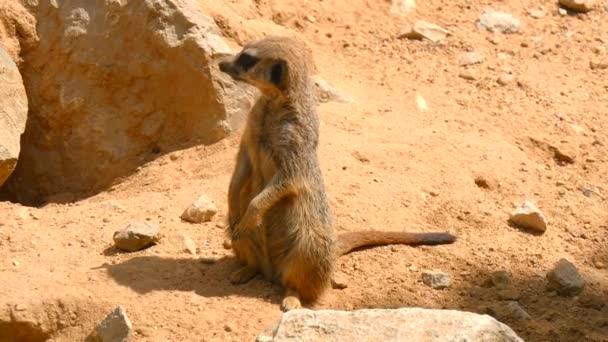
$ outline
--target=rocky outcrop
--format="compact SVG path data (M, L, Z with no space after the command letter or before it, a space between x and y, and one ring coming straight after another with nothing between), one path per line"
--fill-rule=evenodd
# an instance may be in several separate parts
M22 61L20 55L22 48L34 47L38 41L36 33L36 22L33 16L24 5L22 0L12 0L10 1L0 1L0 45L3 45L6 50L15 63L20 65Z
M296 310L285 313L275 327L258 337L257 341L271 341L275 342L294 341L358 341L362 339L369 341L447 341L485 341L489 342L510 341L523 341L508 327L489 316L451 310L437 310L414 308L361 310L349 312L324 310L322 311Z
M0 185L2 185L13 171L16 165L20 150L20 139L26 125L28 109L28 102L21 76L17 67L9 55L0 44Z
M200 13L196 0L146 0L138 1L108 0L102 1L66 0L62 1L41 1L31 11L36 19L39 43L34 46L22 46L23 63L21 68L30 102L30 115L24 136L20 161L11 179L7 182L9 191L20 196L19 201L39 200L56 193L71 193L78 197L93 193L111 184L115 179L131 172L139 165L161 153L196 144L212 143L227 136L240 123L251 104L251 91L229 80L217 70L216 59L229 51L212 19Z

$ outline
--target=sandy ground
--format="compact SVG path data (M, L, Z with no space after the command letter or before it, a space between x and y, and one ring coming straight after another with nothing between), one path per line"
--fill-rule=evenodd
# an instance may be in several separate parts
M345 290L330 290L314 308L341 309L414 307L459 309L486 314L488 307L501 304L498 290L484 284L493 271L506 270L512 273L511 289L531 320L504 320L526 341L608 341L608 217L606 197L608 193L608 70L590 69L590 62L608 57L608 12L600 10L584 15L560 16L553 1L420 1L415 12L405 17L390 13L390 2L361 0L279 1L201 2L210 14L232 13L243 18L277 22L304 35L313 48L320 75L353 97L354 103L320 105L321 129L320 157L338 232L366 229L427 231L448 230L460 237L455 245L432 247L387 246L355 252L339 259L337 269L349 284ZM222 247L227 188L239 139L239 131L229 139L211 146L187 149L158 157L104 192L81 202L32 208L0 201L0 302L20 307L22 312L40 312L51 324L63 328L54 341L80 341L114 306L123 305L133 323L137 341L250 341L280 316L281 289L258 278L243 286L230 285L227 277L237 264ZM147 220L160 224L163 237L184 233L196 241L197 255L182 252L166 242L137 253L119 254L112 246L112 234L130 222ZM545 275L561 257L573 261L587 282L582 295L568 299L547 291ZM522 21L520 34L495 35L477 30L474 23L485 6L512 13ZM508 214L526 199L536 204L548 219L548 230L540 236L509 226ZM442 43L396 39L400 26L420 18L447 28L452 34ZM178 216L203 192L213 199L220 211L212 222L196 225L182 222ZM438 268L452 275L452 287L436 291L422 284L421 271ZM460 77L459 55L472 50L484 56L483 62L469 67L478 79L470 81ZM575 158L574 163L562 165L555 157L555 148ZM527 10L543 5L547 16L534 20ZM503 86L496 81L503 74L514 74L515 81ZM418 95L425 99L428 109L422 111L416 100ZM477 178L485 178L490 188L476 186Z

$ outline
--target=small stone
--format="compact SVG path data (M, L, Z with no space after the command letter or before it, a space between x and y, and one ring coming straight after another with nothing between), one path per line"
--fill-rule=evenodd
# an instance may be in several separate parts
M514 82L515 80L515 76L510 74L503 74L502 76L501 74L497 80L498 84L503 85L501 86L506 86Z
M592 11L598 4L598 0L559 0L559 4L565 8L572 11L582 13L586 13Z
M434 190L430 190L429 193L432 197L437 197L441 194L438 191Z
M14 261L12 262L13 266L18 266L21 264L17 261Z
M555 291L560 295L570 297L575 296L582 292L585 285L585 282L574 265L566 259L561 258L552 270L548 273L546 277L548 281L547 289L551 291Z
M549 146L550 150L552 150L554 159L560 164L562 165L569 164L573 164L575 161L575 152L571 149L570 149L565 146L560 147L554 146Z
M218 210L210 198L203 194L193 203L185 210L181 216L182 220L193 223L198 223L207 222L211 220Z
M128 225L125 229L115 232L113 237L115 246L119 249L130 252L138 251L157 243L159 239L158 234L160 230L159 225L147 222L136 222Z
M480 16L476 24L478 29L484 30L491 32L495 32L507 34L517 33L520 28L520 20L507 13L496 11L490 8L486 8Z
M414 0L392 0L392 3L390 11L392 13L397 13L401 14L406 15L412 12L416 9L416 1Z
M99 204L100 207L105 210L110 210L115 211L120 213L124 213L126 211L125 208L121 205L112 201L107 201Z
M315 23L317 21L315 17L311 15L306 15L305 18L305 20L309 21L311 23Z
M186 252L192 254L196 254L196 246L193 240L189 237L182 233L178 233L180 234L173 235L168 238L170 244L174 246L175 249L179 252Z
M590 68L593 70L601 70L608 69L608 59L603 59L605 60L597 61L591 61L590 64Z
M533 8L528 10L528 13L532 18L537 19L541 19L545 17L546 15L546 14L543 8L539 7L537 8Z
M511 213L509 221L516 226L526 229L530 229L535 231L542 232L546 231L547 226L546 221L544 215L540 211L535 205L528 201L524 201L522 205L517 208Z
M139 335L143 337L152 337L154 334L152 329L144 327L141 327L134 330Z
M487 189L491 189L492 187L489 180L482 176L477 176L474 181L477 187L478 186L480 188Z
M224 239L224 240L222 244L223 248L228 250L231 249L232 249L232 241L228 238Z
M593 52L598 55L602 55L606 53L606 47L602 46L596 46L592 48L592 50Z
M412 39L427 39L433 42L437 42L445 39L450 32L440 26L421 20L417 20L413 26L407 26L402 28L398 36L399 39L405 38Z
M17 311L25 311L27 310L27 306L23 304L17 304L16 306L15 304L14 310Z
M95 329L93 335L96 337L96 341L105 342L127 342L131 339L132 333L132 325L123 308L119 306L102 321Z
M579 189L582 193L583 195L587 197L591 197L592 196L594 192L591 189L583 187L579 187L581 188Z
M563 9L564 8L559 8L558 10L558 14L563 17L563 16L567 16L568 14L567 10Z
M231 332L233 331L232 327L231 327L228 325L224 325L224 330L227 332Z
M448 288L451 282L450 275L441 271L437 270L426 270L422 272L422 280L424 284L434 289L439 289Z
M466 80L468 80L472 81L477 79L477 75L476 74L473 70L468 69L459 72L458 76Z
M593 264L595 268L600 269L605 269L607 265L608 264L599 257L597 256L593 258Z
M499 289L504 289L508 287L511 283L511 278L512 276L510 272L504 271L496 271L491 274L490 279L491 282L493 286Z
M429 109L425 99L423 98L421 94L417 93L416 94L416 98L415 98L418 109L423 112L428 110Z
M313 81L315 88L315 92L317 99L320 103L336 102L337 103L353 103L354 101L349 95L338 89L329 84L328 82L317 75L313 76Z
M343 274L336 272L332 276L331 280L331 284L333 289L344 289L348 287L348 280Z
M466 52L462 54L461 54L458 59L458 64L461 66L467 66L482 63L484 59L483 55L477 52Z
M526 320L531 318L529 314L520 306L518 302L514 301L504 301L506 302L499 303L488 308L488 314L501 321L506 320Z

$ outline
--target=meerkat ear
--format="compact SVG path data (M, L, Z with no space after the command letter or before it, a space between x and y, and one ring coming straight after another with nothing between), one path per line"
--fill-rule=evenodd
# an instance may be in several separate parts
M284 80L287 74L287 63L283 60L279 60L272 65L270 72L270 82L274 84L276 86L280 88L284 84Z

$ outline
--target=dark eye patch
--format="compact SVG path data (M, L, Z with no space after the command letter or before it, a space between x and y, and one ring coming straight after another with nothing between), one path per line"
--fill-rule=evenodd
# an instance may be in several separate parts
M253 67L259 60L259 59L246 53L242 53L236 62L244 71L246 71Z
M271 73L271 82L275 84L276 86L280 86L284 77L285 71L285 63L281 61L272 66Z

